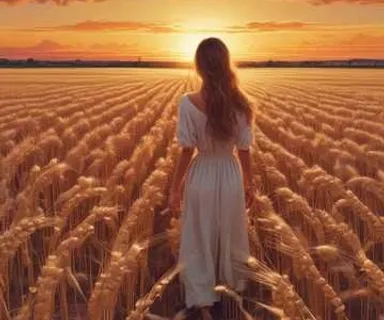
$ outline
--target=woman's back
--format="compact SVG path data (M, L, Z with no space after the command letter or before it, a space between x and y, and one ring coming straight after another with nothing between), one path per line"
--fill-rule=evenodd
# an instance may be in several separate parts
M180 138L180 143L188 147L196 147L201 154L220 155L230 155L233 153L235 145L238 149L247 149L252 142L252 131L251 126L247 123L245 115L237 111L237 118L238 124L233 138L225 142L218 141L207 131L207 116L200 106L198 107L196 102L192 101L189 94L184 94L181 99L179 105L179 120L177 126L177 133Z
M209 305L220 299L214 291L214 286L218 283L225 283L234 288L241 288L243 279L240 273L233 269L233 263L244 260L243 256L249 252L249 247L245 221L245 205L242 175L239 164L233 153L235 145L239 148L248 149L252 139L251 125L247 125L245 116L238 114L239 124L235 136L226 142L221 142L209 134L206 126L207 120L206 114L195 106L187 95L183 95L179 104L179 116L176 135L179 142L183 147L192 148L196 147L200 151L190 164L186 178L183 199L181 241L179 258L181 263L187 267L180 273L186 288L186 303L188 307L195 305Z
M252 174L251 170L249 148L252 142L252 110L251 105L238 86L236 76L231 67L228 49L218 38L208 38L199 45L196 54L196 65L198 73L203 81L199 91L191 94L185 94L180 98L176 131L177 140L183 148L176 168L171 190L170 205L175 209L180 203L179 198L182 191L180 250L179 261L184 267L180 274L184 286L187 307L197 306L202 308L203 320L210 320L209 307L221 298L214 289L216 284L224 283L237 290L244 289L244 274L234 267L239 263L245 263L249 253L249 247L246 222L245 186L247 191ZM239 150L247 150L238 153L238 160L234 154L234 146ZM198 149L198 155L192 159L194 147ZM184 188L181 188L181 181L186 171Z

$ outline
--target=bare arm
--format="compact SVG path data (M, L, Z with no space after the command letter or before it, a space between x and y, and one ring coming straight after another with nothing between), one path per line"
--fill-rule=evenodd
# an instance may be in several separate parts
M245 196L246 204L246 208L250 207L252 205L254 198L255 186L253 180L253 174L252 170L251 157L249 149L248 150L244 150L238 149L238 154L243 173L244 182Z
M250 150L244 150L238 149L238 154L240 162L243 172L244 179L244 183L245 187L253 187L253 175L252 170L251 159Z
M190 163L194 150L194 148L190 148L184 147L178 160L176 166L171 186L171 193L177 193L181 192L181 182L183 178Z

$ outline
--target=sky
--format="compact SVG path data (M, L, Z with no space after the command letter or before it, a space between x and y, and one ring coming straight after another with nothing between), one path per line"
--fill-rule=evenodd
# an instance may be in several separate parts
M0 0L0 58L23 59L29 58L59 60L75 59L94 60L135 60L192 61L194 53L199 41L210 36L220 37L229 48L234 61L267 60L318 60L364 58L384 58L384 0Z

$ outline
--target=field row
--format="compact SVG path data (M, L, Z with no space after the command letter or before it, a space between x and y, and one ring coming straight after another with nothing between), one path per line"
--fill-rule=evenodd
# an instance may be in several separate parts
M87 81L85 86L73 77L62 88L40 81L25 87L13 85L7 90L0 84L0 92L5 94L0 103L0 173L0 319L112 319L116 318L142 319L145 314L154 313L169 317L183 309L183 296L178 277L181 267L175 264L178 251L180 228L179 217L165 210L170 184L180 149L174 139L177 103L181 93L196 89L199 83L196 78L175 72L163 72L158 75L140 74L126 78L113 74L105 81L103 73L93 78L87 74L80 75ZM341 79L310 80L303 82L288 72L282 82L267 76L262 82L254 71L242 73L244 89L255 104L254 142L251 152L257 186L255 201L248 211L248 224L251 252L247 265L242 267L249 279L249 288L242 297L224 285L215 289L223 295L222 319L377 319L383 314L384 288L384 218L384 164L382 156L384 152L381 93L375 93L376 85L354 79L353 84L368 89L359 98L348 91L336 90L342 83ZM42 87L40 95L33 90Z

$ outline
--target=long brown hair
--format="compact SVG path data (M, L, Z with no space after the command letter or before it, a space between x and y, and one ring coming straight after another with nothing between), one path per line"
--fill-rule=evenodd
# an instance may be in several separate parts
M195 56L195 67L203 82L202 87L202 97L205 104L205 109L207 116L207 126L211 134L220 141L226 141L230 139L234 136L237 123L236 110L244 113L249 123L251 123L253 116L252 108L250 103L244 93L240 90L237 77L231 62L229 50L226 46L220 39L211 37L203 40L198 46Z

